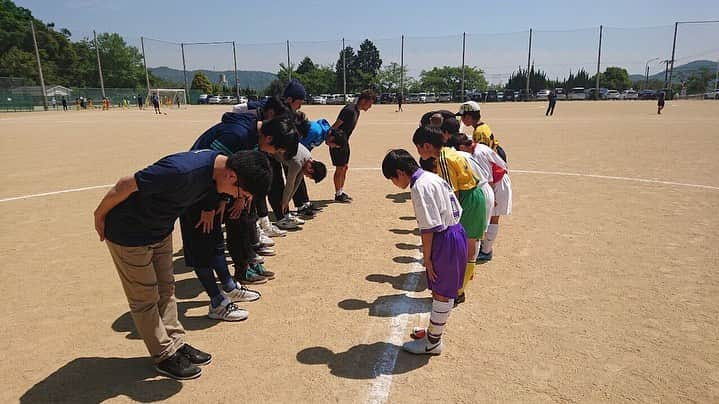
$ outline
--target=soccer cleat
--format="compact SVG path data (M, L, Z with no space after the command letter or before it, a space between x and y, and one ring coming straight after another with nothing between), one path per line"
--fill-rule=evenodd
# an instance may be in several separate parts
M491 261L493 256L493 251L488 252L490 253L485 253L480 250L475 263L479 263Z
M299 224L295 221L291 219L293 218L289 215L285 217L276 222L277 226L281 229L284 230L288 230L295 229L299 228Z
M200 368L192 364L186 356L179 352L175 352L172 356L156 364L155 369L161 374L177 380L185 380L194 379L200 376L202 372Z
M460 304L465 302L466 298L466 294L465 293L461 293L463 294L457 296L457 297L454 301L454 306L452 307L456 307Z
M222 303L216 307L214 307L210 304L208 316L211 320L212 319L227 321L242 321L248 318L248 312L245 310L240 308L233 303L228 299L224 299Z
M443 346L441 338L437 343L433 344L429 342L427 338L425 338L414 340L403 344L403 349L408 352L413 354L420 355L437 355L441 354Z
M251 270L255 273L269 280L275 279L275 273L264 268L265 267L261 264L259 263L251 266Z
M345 193L341 193L341 194L335 196L335 200L336 202L345 203L351 203L352 199L349 195Z
M427 331L427 329L423 327L414 327L411 333L410 332L410 337L415 340L425 338Z
M191 364L198 366L210 364L212 360L212 356L209 354L199 350L186 343L177 350L189 360Z
M255 248L255 250L259 255L264 256L272 256L276 255L276 252L274 248L270 247L265 247L259 246L261 247Z
M250 302L255 301L260 299L261 295L259 292L240 286L228 292L222 291L223 295L227 297L230 301L235 302Z
M272 238L275 237L282 237L286 236L287 232L283 230L272 224L271 224L267 227L261 227L261 229L265 235Z
M238 278L236 275L235 280L244 285L254 285L263 284L267 282L267 278L264 277L258 274L249 267L243 271L241 271L241 274Z

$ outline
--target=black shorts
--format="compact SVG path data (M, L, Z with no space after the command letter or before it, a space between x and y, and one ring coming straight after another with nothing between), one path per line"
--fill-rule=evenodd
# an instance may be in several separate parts
M335 167L348 165L350 157L350 147L349 142L346 147L338 148L330 148L330 154L332 163Z

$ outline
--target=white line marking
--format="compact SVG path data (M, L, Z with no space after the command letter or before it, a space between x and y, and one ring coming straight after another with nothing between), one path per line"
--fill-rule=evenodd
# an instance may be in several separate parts
M719 187L715 186L706 185L675 182L649 179L627 177L598 175L593 174L573 173L545 171L511 169L509 173L534 174L593 178L648 183L664 185L690 187L695 188L714 190L719 190ZM0 203L54 195L110 187L114 184L107 185L101 185L78 188L42 193L25 195L21 196L4 198L0 199ZM360 167L351 169L354 171L378 171L382 169L378 167ZM329 171L334 170L331 167Z
M370 388L367 403L380 404L387 402L390 393L394 369L399 352L401 348L389 346L386 350L382 352L380 357L374 368L374 374L375 378ZM386 342L400 347L406 338L406 328L410 314L412 303L403 299L400 303L391 308L390 330ZM412 276L408 276L403 285L403 289L410 291L404 294L409 297L414 297L416 287L424 270L419 263L413 263L411 267L414 270Z

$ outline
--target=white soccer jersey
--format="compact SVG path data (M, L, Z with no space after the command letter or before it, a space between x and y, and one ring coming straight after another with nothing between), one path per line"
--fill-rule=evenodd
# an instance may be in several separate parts
M506 164L496 152L489 147L481 143L477 143L473 155L474 159L479 163L483 175L486 175L487 180L491 183L493 183L493 176L492 163L508 171L508 167Z
M458 223L462 213L462 209L452 189L448 183L440 177L433 173L424 171L420 169L413 174L411 180L411 197L416 217L420 231L424 233L431 232L440 232Z

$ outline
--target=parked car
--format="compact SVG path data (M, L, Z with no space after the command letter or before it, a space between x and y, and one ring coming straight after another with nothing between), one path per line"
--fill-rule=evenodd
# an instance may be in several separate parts
M532 90L528 91L525 89L521 89L519 92L519 100L526 101L532 100L534 97L531 91Z
M312 96L312 103L314 104L318 104L323 105L327 104L327 98L324 96L322 95Z
M567 94L564 88L555 88L554 90L557 97L557 99L567 98Z
M607 93L606 98L609 100L617 100L621 99L621 95L620 95L619 91L615 90L608 90Z
M207 104L209 95L207 94L200 94L197 101L198 104Z
M541 89L543 90L539 90L536 94L536 99L539 100L548 100L549 95L551 91L547 89Z
M210 104L220 104L221 102L221 97L217 95L210 95L207 99L207 103Z
M379 102L383 104L391 104L396 102L396 95L393 93L381 93L379 97Z
M487 91L486 102L494 102L498 101L497 91L495 90L489 90Z
M420 95L417 93L409 93L408 97L407 98L407 103L419 103L420 101Z
M608 90L605 88L600 88L599 90L599 94L597 97L596 92L596 88L591 88L587 90L586 91L587 95L587 99L598 100L606 100L607 98L607 94Z
M632 89L627 89L629 90L624 90L621 95L621 99L628 100L634 100L638 99L638 94L636 91Z
M504 92L500 90L498 91L497 92L497 101L501 101L500 102L504 101Z
M638 92L638 99L643 100L649 100L656 99L657 97L657 93L655 90L647 89L643 89Z
M714 99L719 100L719 89L716 89L712 92L708 92L704 94L704 99Z
M504 101L515 101L515 91L511 90L506 90L502 91Z
M451 102L452 100L452 94L449 92L441 92L438 94L438 98L437 101L440 102Z
M568 96L568 99L573 100L585 100L587 97L584 87L574 87L570 92Z

